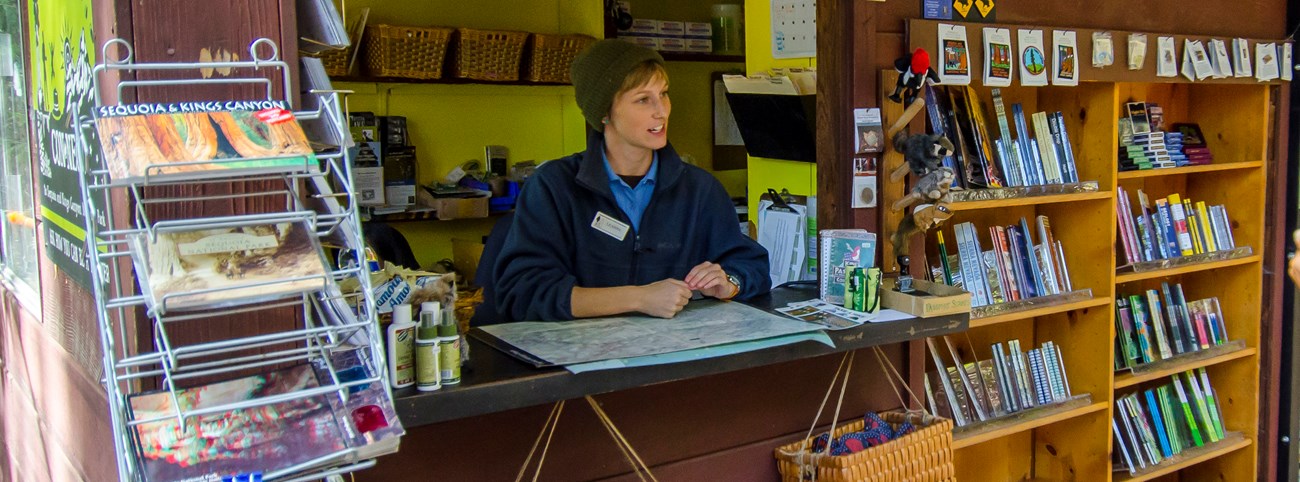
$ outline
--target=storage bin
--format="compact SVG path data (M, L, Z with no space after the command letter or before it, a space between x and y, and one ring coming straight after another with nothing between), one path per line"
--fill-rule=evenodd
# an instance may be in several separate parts
M541 34L532 34L532 47L528 55L528 71L527 80L534 82L571 84L570 71L571 65L576 56L593 43L597 39L583 35L563 35Z
M453 28L396 26L379 24L367 26L365 33L366 63L369 74L380 77L395 77L417 79L438 79L442 77L442 71L450 39L454 31Z
M523 50L529 34L525 32L469 29L460 27L454 51L455 60L454 77L476 80L506 82L519 80Z

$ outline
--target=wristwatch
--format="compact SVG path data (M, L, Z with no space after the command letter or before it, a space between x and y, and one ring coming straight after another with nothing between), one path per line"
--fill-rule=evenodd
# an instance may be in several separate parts
M741 290L741 282L739 278L732 274L727 274L726 277L728 281L735 287L735 291L729 296L723 299L729 299L733 298L739 294Z

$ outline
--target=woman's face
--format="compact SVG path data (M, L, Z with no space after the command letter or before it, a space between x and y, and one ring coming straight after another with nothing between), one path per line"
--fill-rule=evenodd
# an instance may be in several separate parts
M616 95L609 114L609 122L605 127L606 137L611 136L632 146L655 150L665 147L667 143L667 135L668 119L671 112L671 102L669 97L667 79L660 74L642 85Z

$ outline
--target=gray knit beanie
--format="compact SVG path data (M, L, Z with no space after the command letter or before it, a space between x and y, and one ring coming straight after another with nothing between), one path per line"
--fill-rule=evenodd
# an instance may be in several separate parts
M571 77L575 90L575 99L589 125L599 132L603 132L603 118L608 115L614 99L626 76L638 65L646 61L653 61L662 65L664 60L658 52L623 40L607 39L596 42L576 57L571 66Z

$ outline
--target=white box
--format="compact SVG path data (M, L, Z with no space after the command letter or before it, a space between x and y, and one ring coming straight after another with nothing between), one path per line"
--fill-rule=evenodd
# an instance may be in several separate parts
M685 38L685 52L694 53L712 53L712 39Z
M688 38L712 39L712 27L710 23L706 22L684 22L684 36Z
M659 50L667 52L686 52L686 43L685 39L679 38L659 38Z
M625 41L631 42L640 46L654 50L660 50L660 39L653 37L641 35L620 35L618 38Z
M666 38L680 38L684 36L685 32L684 22L678 21L669 21L661 20L656 23L658 24L657 35Z
M650 19L634 19L631 27L627 30L623 30L619 31L620 37L624 35L633 35L648 36L655 35L658 30L658 21Z

